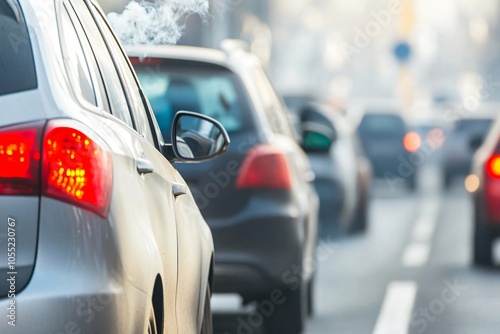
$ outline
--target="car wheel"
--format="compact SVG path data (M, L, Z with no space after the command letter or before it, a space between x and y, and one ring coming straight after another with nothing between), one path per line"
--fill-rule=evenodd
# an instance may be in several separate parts
M154 308L152 303L151 302L150 310L149 321L148 323L147 334L157 334L157 327L155 313Z
M266 319L266 332L277 334L300 334L305 326L307 310L307 288L302 284L299 288L294 291L290 290L286 291L284 295L285 299L284 303L276 306L275 312L271 316Z
M491 266L493 261L492 260L492 252L491 248L493 240L492 231L488 227L481 224L476 224L474 236L474 253L473 260L475 265L484 266Z
M366 200L362 200L356 209L356 211L349 232L352 233L357 233L365 231L367 227L368 214L367 209L367 202Z
M211 308L211 292L209 284L207 284L206 294L204 308L203 322L202 323L201 334L212 334L213 332L213 322Z
M453 179L452 175L448 174L450 173L445 173L444 180L444 188L446 189L450 189L452 184Z
M308 317L312 317L314 314L314 276L312 276L310 282L308 283L307 300L307 315Z
M417 183L416 176L414 175L407 180L407 184L408 190L412 191L412 192L416 190L417 186Z

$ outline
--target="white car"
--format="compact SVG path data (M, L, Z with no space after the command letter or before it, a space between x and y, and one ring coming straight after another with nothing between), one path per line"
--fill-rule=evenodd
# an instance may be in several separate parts
M165 144L153 114L128 60L97 4L90 0L0 0L0 247L0 307L2 314L0 333L131 333L212 333L210 295L212 283L213 240L210 230L199 211L185 182L168 161L203 161L222 154L228 148L229 138L221 125L208 117L187 112L179 113L173 123L171 144ZM184 139L186 131L198 134L201 139L212 144L204 151L194 151Z

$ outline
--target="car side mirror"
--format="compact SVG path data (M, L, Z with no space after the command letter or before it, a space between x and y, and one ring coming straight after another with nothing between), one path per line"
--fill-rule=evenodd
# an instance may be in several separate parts
M470 150L474 152L482 145L484 140L482 136L475 136L470 140L469 145Z
M337 140L337 133L327 126L318 123L312 122L303 122L302 125L302 148L307 152L325 153L329 151L334 142Z
M172 124L172 143L164 146L164 155L172 162L178 161L187 162L201 162L213 159L227 151L230 143L230 139L224 127L217 121L210 117L197 113L186 111L180 111L175 114Z

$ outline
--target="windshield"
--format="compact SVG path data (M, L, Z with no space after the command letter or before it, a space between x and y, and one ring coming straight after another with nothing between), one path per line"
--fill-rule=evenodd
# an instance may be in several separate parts
M359 127L358 131L361 136L404 136L405 132L405 125L403 121L400 116L394 115L365 115Z

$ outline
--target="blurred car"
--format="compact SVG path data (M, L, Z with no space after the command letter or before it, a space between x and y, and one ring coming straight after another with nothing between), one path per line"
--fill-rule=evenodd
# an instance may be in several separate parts
M487 135L485 141L475 154L472 161L472 174L467 179L467 189L473 193L474 213L473 257L474 264L478 265L489 266L493 265L493 252L492 247L494 240L500 236L500 131L500 120L497 120ZM477 145L477 141L472 139L470 143L473 147Z
M315 95L311 94L303 93L287 93L282 96L284 102L288 108L294 115L298 115L301 109L306 105L318 101L318 99Z
M181 163L175 166L187 181L213 233L215 248L215 293L239 293L246 304L255 300L266 304L277 292L287 300L279 305L273 305L273 312L264 318L272 333L299 333L303 330L307 309L311 310L314 264L305 262L312 257L316 246L318 199L312 183L314 176L306 155L297 143L283 106L256 57L238 48L226 51L200 48L173 46L128 47L128 53L152 105L164 135L168 137L173 118L177 111L187 109L213 117L223 124L231 136L232 144L225 156L196 166Z
M320 198L320 219L322 230L328 234L332 227L340 227L352 232L364 231L367 226L367 219L369 195L369 189L371 181L371 168L370 163L364 154L356 133L354 129L344 116L324 105L316 103L308 103L299 112L301 126L306 135L308 130L313 129L317 132L322 132L331 139L331 145L326 145L322 147L308 143L306 138L305 148L316 176L315 181L315 186Z
M0 307L8 314L0 324L0 333L211 333L210 289L212 284L213 243L211 233L183 179L168 161L180 160L203 161L221 154L228 146L227 132L215 121L197 114L180 113L173 123L173 144L164 144L157 123L128 60L97 4L89 0L0 0L0 74L0 103L3 111L0 116L0 241L3 248L0 259ZM188 130L200 137L195 143L210 139L215 145L209 151L193 152L188 158L182 155L182 143Z
M416 133L410 131L406 122L401 113L396 110L375 108L373 109L368 109L364 112L357 128L357 132L362 144L364 151L369 159L373 168L374 177L383 178L392 184L404 182L408 189L413 190L416 188L416 184L417 164L412 162L411 155L413 152L417 151L420 146L419 141L420 139Z
M451 132L447 137L443 150L444 157L443 162L444 184L447 189L452 185L455 178L460 177L464 178L471 171L471 162L476 148L480 146L493 122L492 115L482 115L462 119L457 122ZM475 145L471 145L471 141L475 141Z

